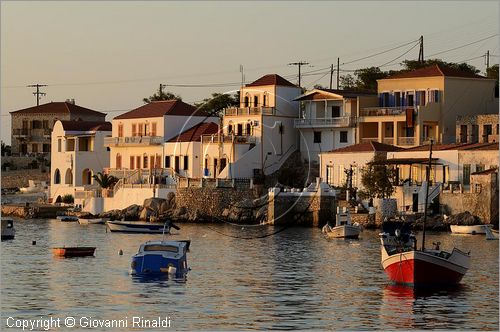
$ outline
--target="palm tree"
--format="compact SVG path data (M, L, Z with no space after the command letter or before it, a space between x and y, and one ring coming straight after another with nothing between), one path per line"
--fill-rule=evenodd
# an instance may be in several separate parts
M99 172L95 175L93 175L94 180L99 184L102 189L107 189L113 186L118 182L118 178L112 175L104 174L101 172Z

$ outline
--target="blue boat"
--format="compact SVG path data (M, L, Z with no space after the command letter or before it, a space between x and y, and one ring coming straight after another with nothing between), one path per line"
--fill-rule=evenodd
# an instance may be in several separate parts
M187 263L187 252L189 248L190 241L165 241L148 241L142 244L141 245L137 254L132 257L131 270L131 275L146 276L151 276L164 275L173 278L183 278L189 270Z

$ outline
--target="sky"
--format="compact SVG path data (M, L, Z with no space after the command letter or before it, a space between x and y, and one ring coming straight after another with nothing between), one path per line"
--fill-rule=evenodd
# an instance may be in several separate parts
M153 94L160 84L175 85L210 85L222 83L222 86L186 87L167 86L166 90L179 94L188 103L198 102L216 92L226 92L238 89L241 81L240 64L244 68L245 81L250 82L266 74L277 73L297 83L297 68L287 63L301 61L310 62L303 68L302 87L310 88L315 84L329 85L328 67L340 58L341 75L355 69L386 64L382 69L398 69L401 60L418 58L417 38L424 35L424 56L456 62L466 61L484 72L486 51L490 50L490 65L499 61L499 3L495 1L390 1L384 2L364 1L309 1L245 2L241 1L201 2L154 1L150 2L116 1L54 1L1 1L1 84L1 140L10 144L10 112L36 105L34 89L25 86L31 84L46 84L41 103L74 99L78 105L107 113L107 120L143 104L142 99Z

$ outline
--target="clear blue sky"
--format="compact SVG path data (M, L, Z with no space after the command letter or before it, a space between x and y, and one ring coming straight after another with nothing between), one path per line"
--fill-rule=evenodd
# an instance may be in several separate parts
M499 30L499 7L497 1L441 2L402 1L374 2L326 2L152 2L41 2L1 1L1 139L10 143L10 117L7 112L35 105L33 90L24 86L35 83L48 84L41 102L60 101L73 97L79 105L108 113L108 120L124 111L142 105L142 98L151 95L159 84L185 84L231 83L241 81L240 64L244 66L247 82L269 73L277 73L284 76L297 74L296 67L286 66L288 62L304 60L312 64L303 71L318 70L319 74L304 77L302 86L309 87L317 83L328 85L329 77L321 70L340 58L341 64L411 42L423 35L426 56L476 41L497 34ZM491 63L498 63L499 40L498 36L436 56L448 61L461 61L471 59L469 63L484 71L484 58L479 57L489 49L492 54ZM188 102L200 101L214 92L226 92L238 86L189 88L167 87ZM411 43L393 51L342 66L341 69L353 69L386 63L408 51L415 44ZM384 69L396 69L400 60L418 58L418 46ZM293 83L297 77L290 76Z

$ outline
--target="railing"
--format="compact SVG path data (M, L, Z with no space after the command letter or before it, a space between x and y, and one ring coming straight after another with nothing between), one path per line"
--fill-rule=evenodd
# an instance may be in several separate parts
M224 115L227 116L253 115L274 115L275 113L275 108L273 107L244 107L240 108L233 107L224 109Z
M394 137L385 137L384 139L383 137L383 142L384 144L388 144L393 145L394 143Z
M156 145L160 145L164 143L164 137L160 136L132 136L128 137L108 137L104 138L104 146L141 146Z
M26 129L28 128L18 128L13 130L13 136L18 137L25 137L29 136L40 137L50 137L51 135L51 129L49 128L28 129Z
M314 119L294 119L294 127L297 128L323 127L348 127L355 126L356 123L355 118L344 116L346 117L326 118L322 119L318 118Z
M221 143L242 143L246 144L251 143L256 143L256 137L254 136L248 136L226 135L221 135L216 134L212 135L203 135L202 138L202 143L219 143L219 139Z
M367 143L371 141L375 141L378 142L378 137L364 137L366 138L362 138L360 139L361 143Z
M416 144L415 141L416 143L415 137L398 137L397 141L397 145L406 146L411 146Z
M16 137L23 136L28 136L29 134L29 129L23 128L21 129L14 129L13 132L13 136L18 136Z
M360 110L359 115L360 116L391 116L404 115L407 109L415 110L415 107L411 106L400 106L398 107L374 107L364 108Z

